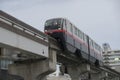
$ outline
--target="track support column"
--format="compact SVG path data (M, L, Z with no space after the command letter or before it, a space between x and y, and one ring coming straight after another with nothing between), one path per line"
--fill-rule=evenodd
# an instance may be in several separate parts
M67 66L67 70L69 71L67 71L70 76L71 76L72 80L79 80L84 78L87 79L89 78L90 65L85 63L86 64L73 65Z
M56 69L56 51L51 49L49 49L49 59L32 61L24 62L24 61L21 63L17 62L19 63L16 63L9 65L9 66L8 70L9 68L9 73L16 75L18 75L24 78L24 80L44 80L46 76L47 75L55 71Z

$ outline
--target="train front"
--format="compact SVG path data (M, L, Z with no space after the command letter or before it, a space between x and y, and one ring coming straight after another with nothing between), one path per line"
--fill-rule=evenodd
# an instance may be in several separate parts
M60 44L61 49L65 50L66 45L65 44L65 33L64 35L65 31L64 29L63 31L63 19L61 18L57 18L53 19L50 19L45 22L44 32L49 35L56 39Z
M63 31L62 24L62 19L57 18L55 19L51 19L46 21L45 23L44 32L49 35L55 38L59 37L58 36L58 33L60 37L60 33L64 32Z

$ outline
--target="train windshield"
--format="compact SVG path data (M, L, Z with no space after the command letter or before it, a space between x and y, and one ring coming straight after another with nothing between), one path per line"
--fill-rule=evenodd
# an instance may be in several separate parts
M45 26L45 30L50 30L57 29L61 29L61 19L54 19L46 21Z

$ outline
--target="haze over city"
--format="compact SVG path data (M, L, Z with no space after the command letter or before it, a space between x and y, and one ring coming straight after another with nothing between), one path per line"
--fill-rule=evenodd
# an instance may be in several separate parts
M109 43L112 49L120 49L120 27L120 0L18 0L0 0L0 10L2 10L24 22L42 31L44 30L44 24L47 19L58 17L61 17L69 19L72 23L85 33L88 35L95 41L99 44L101 45L106 42Z

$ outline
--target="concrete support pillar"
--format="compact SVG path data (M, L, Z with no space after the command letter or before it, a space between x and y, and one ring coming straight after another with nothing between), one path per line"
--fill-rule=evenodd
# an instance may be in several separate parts
M90 65L88 64L79 64L81 65L77 65L67 66L68 74L71 76L72 80L81 80L81 78L87 78L85 79L89 78L89 74L88 73L90 70Z
M17 63L10 65L9 66L8 71L9 69L9 73L16 75L18 75L24 78L24 80L45 80L45 76L55 71L56 69L56 51L51 49L49 51L49 59L32 61L27 62Z
M109 80L108 77L108 73L104 71L102 71L100 76L100 80Z
M101 73L91 73L91 80L101 80L100 77L101 77Z
M102 71L98 73L91 73L91 80L109 80L108 77L108 73L104 71Z
M72 80L79 80L80 73L79 72L77 68L78 67L74 67L74 69L72 66L68 66L70 67L67 67L68 71L68 74L71 76Z

